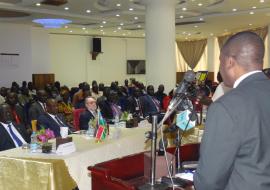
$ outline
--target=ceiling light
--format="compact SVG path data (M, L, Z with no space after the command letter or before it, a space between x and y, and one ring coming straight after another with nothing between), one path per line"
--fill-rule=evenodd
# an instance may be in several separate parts
M118 14L116 14L116 17L120 17L120 15Z
M105 35L105 32L101 33L104 35Z
M198 28L198 26L196 25L193 27Z
M141 28L141 25L137 25L138 28Z
M198 20L202 21L205 19L201 18Z
M116 33L118 31L115 30L112 32Z
M122 5L119 3L115 5L118 7L120 7Z
M145 33L143 33L142 36L145 36Z
M202 3L198 3L198 6L202 6L203 4Z
M191 33L188 33L188 36L191 36Z
M36 3L36 6L41 6L41 4L40 3Z
M85 26L84 28L83 26L82 30L86 30Z
M106 21L102 21L103 24L106 24Z
M66 7L63 9L68 10L69 10L69 7Z
M183 35L187 33L185 31L181 33L183 34Z
M213 36L215 34L211 33L210 32L210 36Z
M252 15L255 13L252 11L250 12L248 13Z
M100 31L103 32L102 28Z
M254 6L253 5L252 9L256 9L258 7Z
M120 23L121 26L125 25L123 24L125 23Z
M252 26L251 22L249 25L250 26Z
M264 3L265 1L264 0L260 0L260 3Z
M138 20L138 17L134 17L135 20Z
M86 10L87 13L91 13L91 10Z
M125 36L127 34L124 33L121 35Z
M100 24L100 28L103 28L105 26L101 25Z
M33 22L39 24L43 25L44 28L61 28L63 25L71 23L72 21L64 19L36 19L34 20L33 21Z
M68 28L68 26L65 26L65 28Z
M183 6L182 10L185 11L188 9L184 7Z
M233 8L232 11L234 11L234 12L238 10L235 8Z
M133 8L129 8L129 11L133 11L134 9Z
M184 38L187 40L188 38L189 37Z
M121 27L116 28L119 30L121 30Z
M68 32L72 33L74 31L71 30Z
M185 17L182 15L178 17L181 18L181 19Z

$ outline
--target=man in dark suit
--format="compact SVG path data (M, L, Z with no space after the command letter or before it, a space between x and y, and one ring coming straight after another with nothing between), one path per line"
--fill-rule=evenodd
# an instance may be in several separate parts
M49 98L46 102L46 104L47 112L43 114L38 117L37 122L38 129L41 129L43 126L45 129L49 129L48 128L54 132L55 137L59 137L60 135L60 127L68 127L68 125L65 121L63 116L58 114L58 105L56 100L51 98Z
M22 146L22 144L29 143L30 141L30 137L27 133L24 126L21 124L16 124L14 121L13 115L10 106L5 103L0 105L0 151L1 151Z
M96 111L97 108L96 101L93 97L89 96L85 98L85 104L86 110L80 114L79 121L79 125L81 130L88 130L89 125L88 124L90 120L95 118L97 114Z
M270 81L261 71L263 66L264 48L263 40L257 35L251 32L242 32L230 37L221 50L220 59L220 71L225 84L230 87L234 88L216 101L210 106L207 115L205 130L200 149L200 158L197 170L194 176L195 190L270 190L270 129L269 125L270 121Z
M37 120L38 117L42 114L46 112L46 106L47 94L45 90L38 90L37 93L37 101L33 103L30 107L29 112L29 122L31 122L33 120Z
M140 116L142 117L143 115L142 108L139 98L141 94L140 90L138 90L140 89L136 87L133 89L133 93L132 95L128 97L128 102L127 111L133 114L134 115Z
M160 110L160 103L154 96L154 87L151 85L150 84L147 88L147 94L144 95L139 98L142 108L143 116L146 117L152 114L155 114L159 112Z

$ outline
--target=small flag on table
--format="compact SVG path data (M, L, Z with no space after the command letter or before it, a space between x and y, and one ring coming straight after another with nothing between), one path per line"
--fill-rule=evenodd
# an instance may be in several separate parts
M98 112L98 129L96 135L96 139L99 140L104 140L108 134L108 130L106 124L106 123L99 110Z

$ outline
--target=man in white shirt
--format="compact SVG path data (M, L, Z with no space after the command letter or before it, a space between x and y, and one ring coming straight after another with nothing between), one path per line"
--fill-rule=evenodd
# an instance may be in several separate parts
M22 145L30 142L30 138L27 134L25 126L20 124L18 125L14 123L13 124L14 119L9 105L4 103L5 104L0 105L0 151L1 151L22 146Z

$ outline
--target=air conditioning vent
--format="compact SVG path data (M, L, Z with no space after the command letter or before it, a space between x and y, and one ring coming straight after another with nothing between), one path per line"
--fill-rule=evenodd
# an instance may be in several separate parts
M16 11L12 11L8 10L0 9L0 18L10 18L23 17L30 16L30 14L28 13L20 12Z
M185 25L195 24L206 23L203 21L191 21L187 22L178 22L175 24L176 26Z

